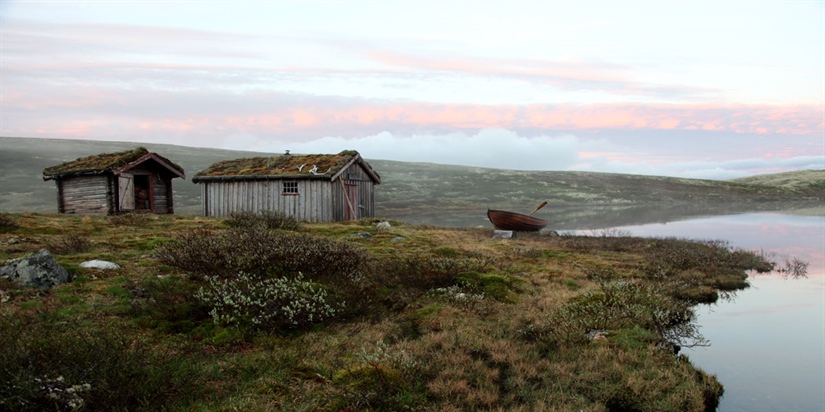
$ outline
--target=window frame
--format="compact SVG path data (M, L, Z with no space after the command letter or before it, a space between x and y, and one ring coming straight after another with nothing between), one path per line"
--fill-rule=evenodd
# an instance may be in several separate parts
M298 180L283 180L282 183L282 196L298 196L299 194Z

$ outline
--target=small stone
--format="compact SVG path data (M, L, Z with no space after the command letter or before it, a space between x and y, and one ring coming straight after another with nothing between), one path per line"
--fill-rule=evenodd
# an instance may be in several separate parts
M516 233L515 231L503 230L494 230L492 234L492 238L495 239L515 239L516 237Z
M388 229L391 227L390 223L386 221L383 221L378 223L376 225L377 230L378 229Z
M116 269L120 268L120 266L112 262L101 260L96 259L94 260L82 262L79 266L82 268L110 269Z

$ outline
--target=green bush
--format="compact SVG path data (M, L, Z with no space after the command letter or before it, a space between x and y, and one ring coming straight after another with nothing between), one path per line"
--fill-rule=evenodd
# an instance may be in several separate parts
M53 254L77 254L89 252L92 248L92 243L88 236L77 234L69 234L58 237L52 241L47 242L47 247Z
M149 215L146 213L124 213L122 214L107 216L107 220L113 225L118 226L124 226L141 227L147 225L149 221Z
M550 344L571 344L588 342L588 333L595 331L618 331L624 329L642 328L658 335L661 343L667 347L698 346L707 343L698 331L693 310L686 302L673 298L662 285L636 282L618 281L600 283L599 289L585 292L568 301L558 310L550 314L539 322L527 326L527 336Z
M225 223L229 226L235 228L243 228L262 227L270 229L277 229L295 231L301 229L301 224L292 216L288 216L282 212L262 211L258 213L245 211L247 212L237 212L233 213L226 219Z
M11 215L7 213L0 213L0 231L5 232L10 232L20 227L20 225L15 218Z
M193 399L198 389L199 373L192 360L178 351L160 350L126 334L114 326L91 326L62 321L47 313L32 315L19 313L12 315L3 313L0 317L0 409L26 411L57 410L153 410L174 400Z
M343 394L335 406L336 410L368 410L387 411L408 410L420 407L426 400L426 389L420 383L420 365L404 348L392 347L382 341L378 341L373 350L363 349L355 357L357 362L351 366L336 373L332 382L338 387L343 389Z
M155 328L165 333L191 333L206 322L210 322L209 306L195 297L199 284L173 276L161 278L150 278L140 284L132 283L125 287L131 294L132 312L138 317L140 325Z
M495 259L480 253L470 252L465 252L460 256L444 256L440 254L418 254L384 261L382 266L385 277L384 281L391 286L402 286L408 288L412 288L422 291L438 288L443 288L459 284L461 275L471 273L488 273L501 264Z
M218 232L199 229L182 233L176 238L157 249L157 256L162 263L202 276L232 277L239 272L255 277L287 276L300 272L310 280L328 282L337 284L358 281L367 267L369 256L364 248L358 245L308 235L269 230L260 226L253 226Z
M284 277L278 278L256 279L244 273L240 273L232 279L224 279L214 276L207 276L208 286L200 289L195 297L212 307L210 314L216 324L229 325L244 330L268 330L306 327L336 315L343 304L334 305L327 302L327 291L321 287L305 281L300 273L291 278Z

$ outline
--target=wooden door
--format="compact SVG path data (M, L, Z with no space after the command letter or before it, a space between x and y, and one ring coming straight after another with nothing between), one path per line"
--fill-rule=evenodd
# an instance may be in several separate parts
M118 181L119 211L130 210L134 210L135 208L134 179L132 174L123 173L119 175Z
M346 193L345 192L347 206L346 211L346 220L355 220L359 218L358 207L358 193L357 184L345 183Z

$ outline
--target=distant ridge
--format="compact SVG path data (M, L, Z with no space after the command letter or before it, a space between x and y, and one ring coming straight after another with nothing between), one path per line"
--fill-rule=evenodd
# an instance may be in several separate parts
M767 174L735 179L730 180L739 183L758 185L773 186L795 189L817 189L825 192L825 170L803 170L799 171L795 171L771 174Z
M379 217L403 220L414 223L425 223L455 226L489 224L484 218L487 208L529 212L546 199L548 206L535 214L552 222L567 221L589 213L591 218L609 223L611 216L628 215L627 208L639 208L639 219L654 219L662 211L690 214L703 213L698 209L723 209L727 212L775 209L803 201L808 208L822 205L825 191L825 170L803 171L756 176L725 181L590 172L556 171L514 171L476 167L366 159L383 179L376 192L376 210ZM53 182L44 182L41 175L44 168L95 154L128 150L141 146L168 158L185 169L186 176L193 176L218 161L245 157L272 156L282 154L189 147L163 144L53 139L0 137L0 212L56 212L56 188ZM174 183L176 213L200 215L200 187L189 180ZM584 208L601 210L585 212Z

